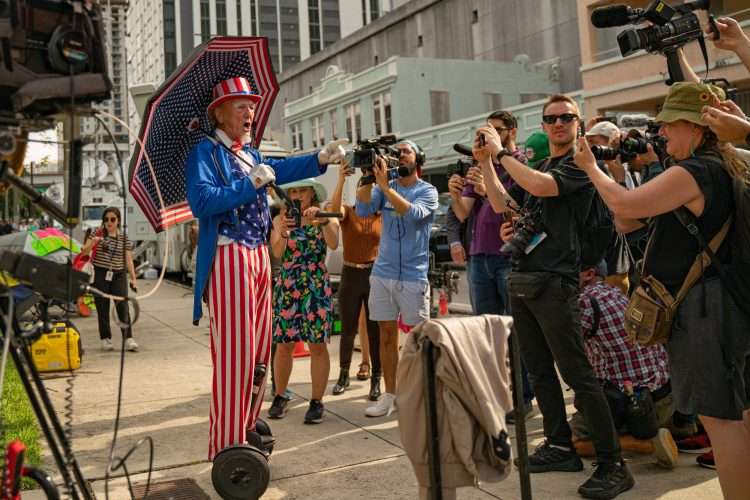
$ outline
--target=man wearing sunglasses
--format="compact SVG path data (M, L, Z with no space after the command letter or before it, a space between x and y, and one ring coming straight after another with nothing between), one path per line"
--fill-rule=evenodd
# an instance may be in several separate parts
M504 212L509 204L533 213L534 234L514 257L509 282L512 314L522 353L543 418L545 441L529 458L530 472L535 473L552 471L573 472L583 470L583 465L572 444L572 434L567 419L563 394L555 368L556 364L562 378L574 391L576 408L584 415L597 456L597 467L592 477L579 487L578 493L587 498L612 498L633 487L634 481L623 461L612 418L604 393L586 356L581 338L581 322L578 302L578 276L582 264L580 234L589 209L593 187L584 173L575 166L572 156L581 119L577 103L568 96L552 95L543 107L543 128L549 139L550 157L535 170L514 159L493 127L484 127L478 130L474 146L474 156L480 164L490 202L497 213ZM498 161L517 184L505 190L492 167L493 159Z

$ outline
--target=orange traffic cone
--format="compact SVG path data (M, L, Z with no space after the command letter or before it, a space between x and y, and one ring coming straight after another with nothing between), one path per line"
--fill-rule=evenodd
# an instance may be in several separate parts
M306 349L304 342L299 341L295 343L295 348L293 354L293 358L297 358L310 356L310 352Z

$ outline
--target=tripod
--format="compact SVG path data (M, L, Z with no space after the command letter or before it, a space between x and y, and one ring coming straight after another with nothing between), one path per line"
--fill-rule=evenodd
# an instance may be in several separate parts
M35 323L28 329L22 329L17 316L9 317L11 296L9 289L4 286L0 288L0 293L5 292L5 297L0 300L0 309L2 313L2 328L0 332L0 340L5 341L6 335L10 335L10 347L9 351L39 424L63 480L66 489L73 500L93 500L93 496L74 456L70 442L56 413L54 407L31 356L30 345L47 330L49 319L46 308L42 306L43 318ZM43 488L49 499L59 498L56 494L56 487L47 476L40 474L27 474ZM13 493L5 490L7 482L5 480L0 487L2 498L14 498ZM8 463L3 473L18 476L20 471L8 471Z

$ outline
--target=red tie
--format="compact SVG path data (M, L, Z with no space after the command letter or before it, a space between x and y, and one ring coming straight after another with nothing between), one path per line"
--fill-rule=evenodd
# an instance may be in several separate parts
M239 151L243 149L243 145L241 141L240 140L236 140L232 142L231 148L234 153L238 153Z

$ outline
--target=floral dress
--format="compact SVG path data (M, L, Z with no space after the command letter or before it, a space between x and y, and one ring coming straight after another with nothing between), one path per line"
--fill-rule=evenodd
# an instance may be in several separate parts
M281 261L281 270L276 280L273 293L274 313L273 342L278 343L289 343L299 341L314 343L327 342L331 331L333 311L332 290L325 262L327 248L320 226L306 225L291 231Z

